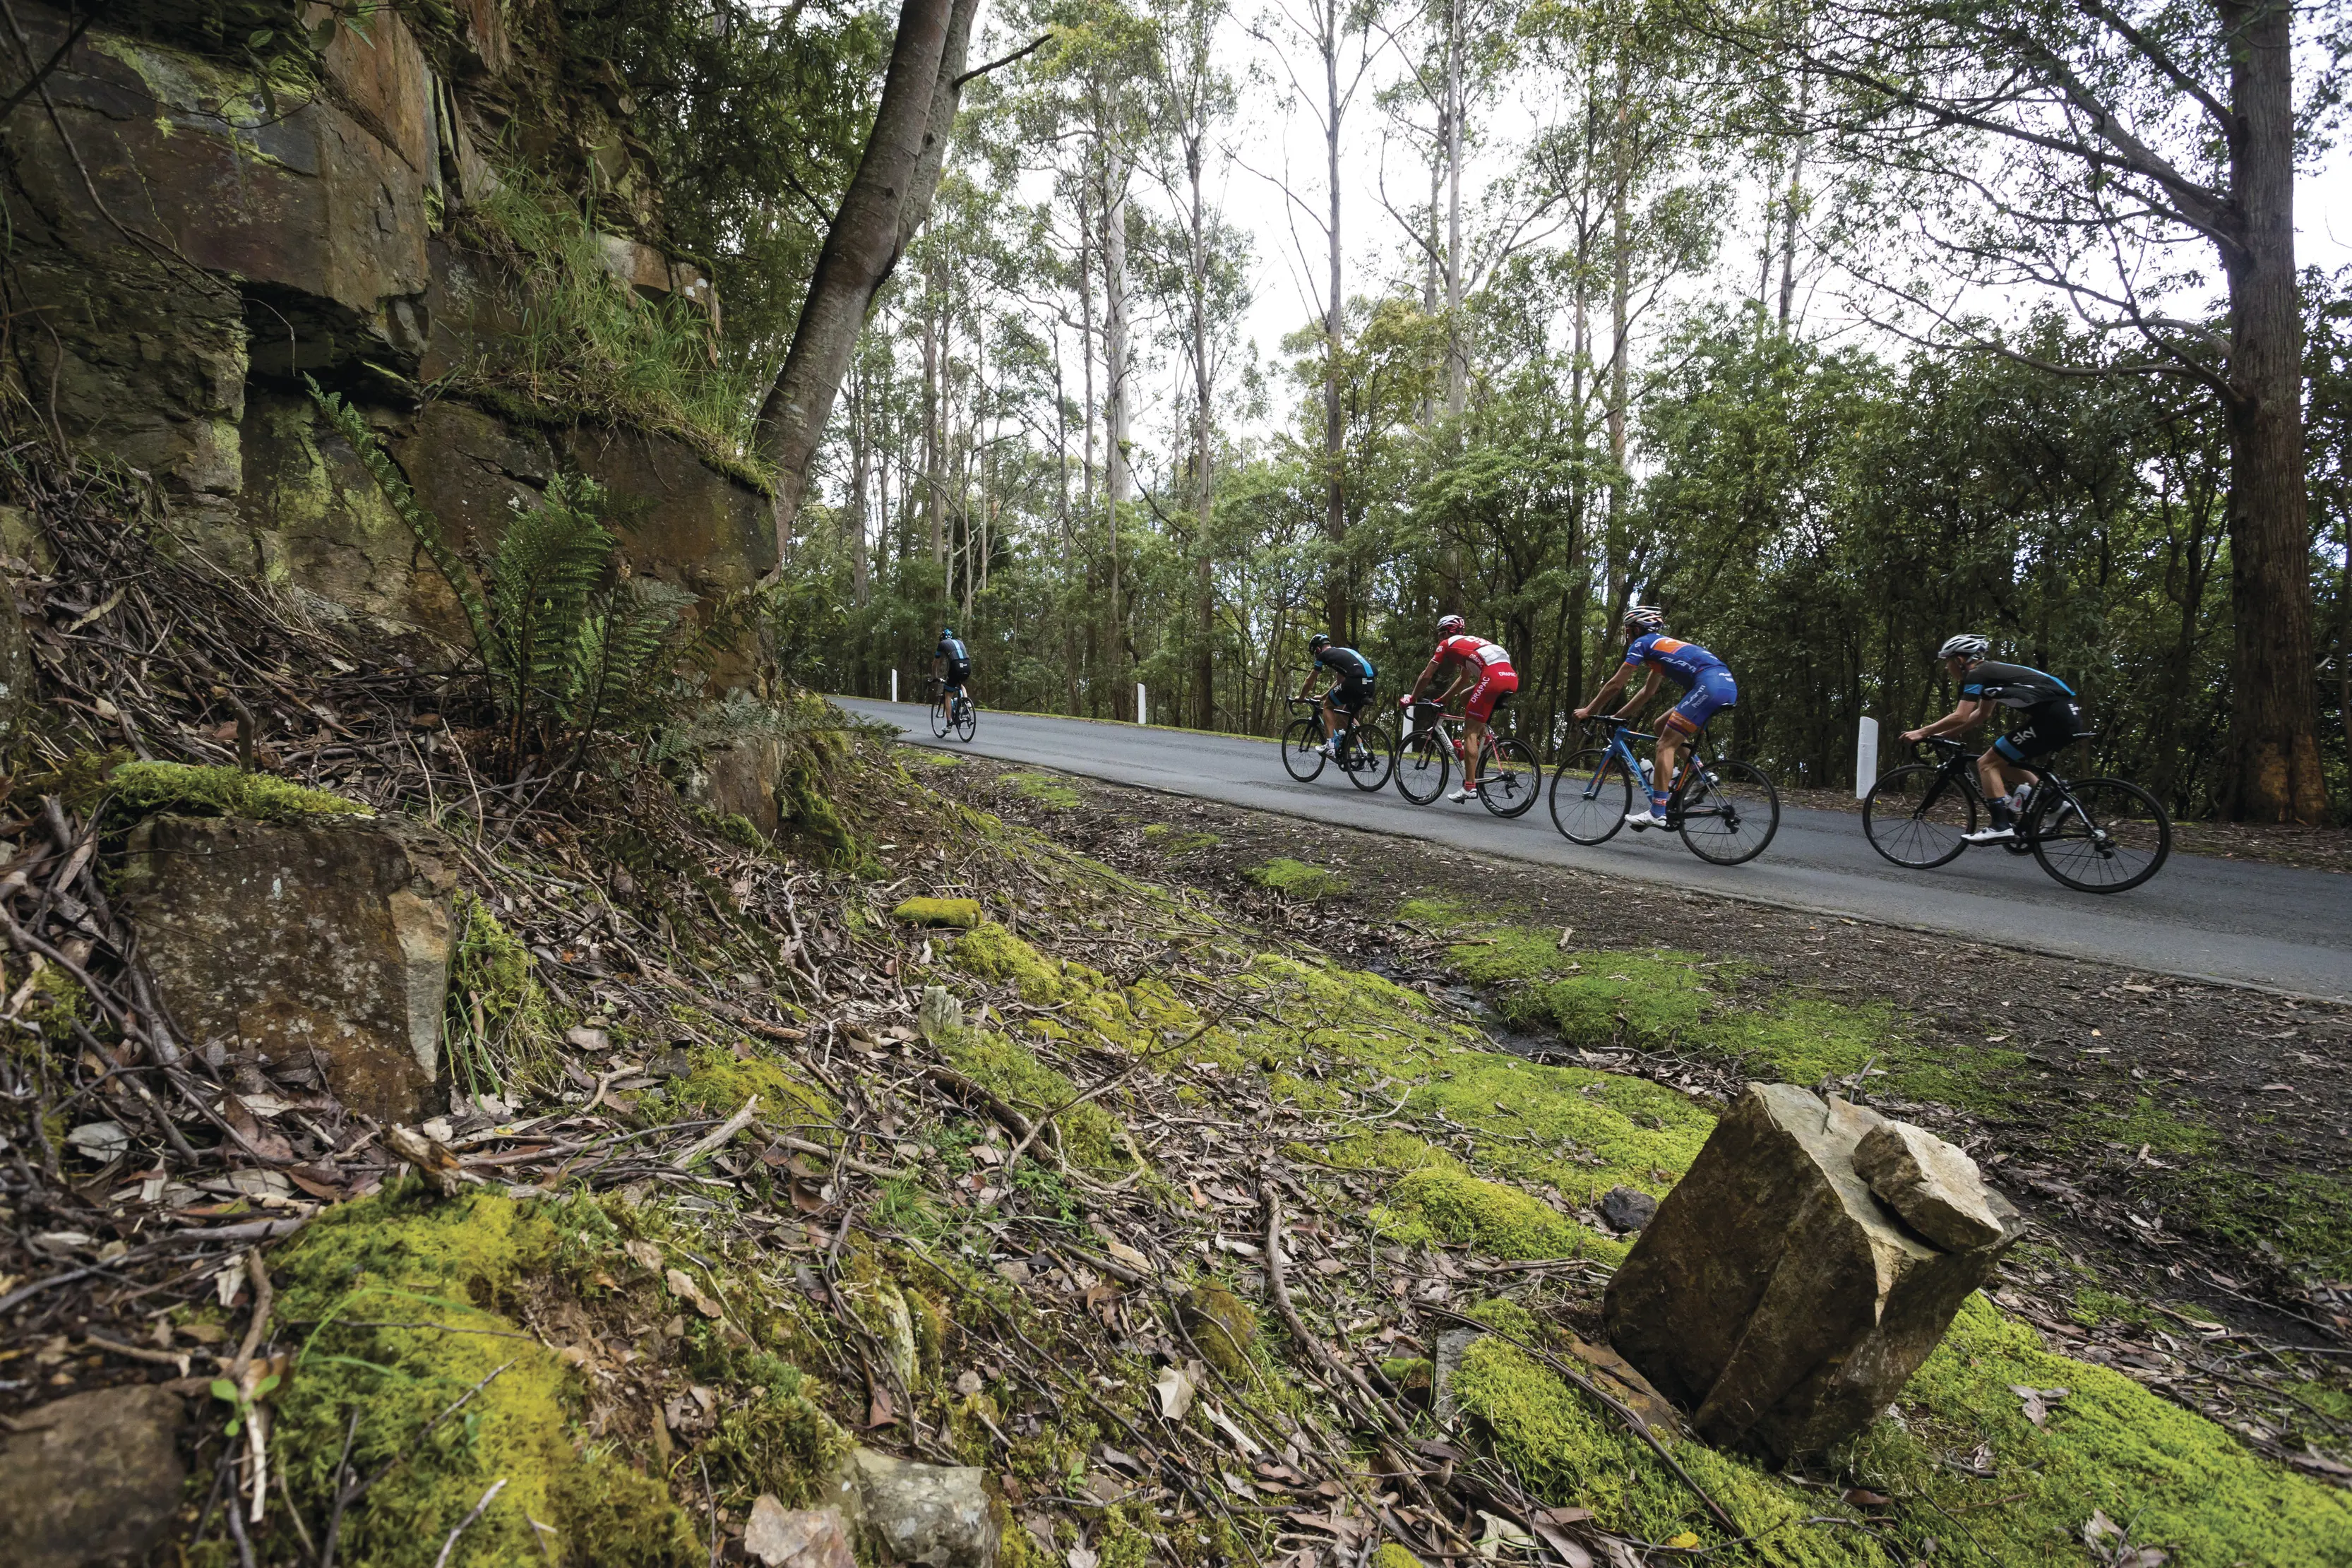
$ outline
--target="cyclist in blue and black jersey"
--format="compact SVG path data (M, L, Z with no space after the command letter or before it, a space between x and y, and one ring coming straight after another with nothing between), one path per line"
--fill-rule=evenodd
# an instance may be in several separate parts
M1589 704L1574 711L1577 719L1584 719L1623 685L1632 669L1646 665L1646 679L1638 693L1617 711L1627 717L1647 706L1664 679L1672 678L1685 693L1660 724L1647 808L1628 812L1624 821L1637 830L1666 826L1664 810L1671 794L1677 755L1685 737L1695 737L1715 713L1737 704L1738 687L1727 664L1703 646L1667 636L1664 613L1654 606L1635 605L1625 611L1622 624L1630 641L1623 661Z
M1372 661L1353 648L1334 643L1328 634L1318 632L1310 638L1308 644L1313 660L1298 695L1302 701L1310 698L1319 668L1332 671L1333 683L1321 700L1321 715L1327 738L1320 750L1325 757L1334 757L1341 711L1356 719L1370 705L1373 696L1377 673Z
M964 690L971 674L971 659L966 646L956 635L952 627L943 627L934 655L934 676L942 682L942 698L949 698Z
M1997 706L2021 710L2022 721L1995 741L1977 760L1978 776L1991 815L1990 826L1962 835L1964 841L1981 844L2013 841L2018 812L2024 808L2023 791L2011 793L2010 768L2033 772L2031 763L2070 744L2085 730L2076 692L2060 677L2028 666L1988 660L1990 640L1979 634L1963 633L1949 638L1937 652L1959 693L1957 707L1944 718L1901 735L1908 742L1976 727L1990 721Z

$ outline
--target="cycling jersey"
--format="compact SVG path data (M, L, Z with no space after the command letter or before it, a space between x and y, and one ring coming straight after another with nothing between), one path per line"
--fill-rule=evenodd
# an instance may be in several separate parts
M2028 666L1989 661L1977 664L1963 676L1959 693L1963 698L1991 701L2013 708L2034 708L2045 704L2076 702L2078 694L2060 678Z
M1483 669L1511 668L1510 655L1500 645L1472 635L1463 634L1443 640L1436 648L1433 660L1456 659Z
M934 656L949 664L949 684L960 684L969 675L971 664L968 650L959 638L942 637Z
M1626 664L1647 664L1663 670L1686 690L1698 684L1702 675L1712 671L1728 672L1725 663L1703 646L1673 638L1661 632L1647 633L1629 643L1624 661Z
M1315 663L1331 669L1336 679L1343 684L1370 684L1376 679L1376 669L1371 661L1356 649L1332 644L1313 654Z

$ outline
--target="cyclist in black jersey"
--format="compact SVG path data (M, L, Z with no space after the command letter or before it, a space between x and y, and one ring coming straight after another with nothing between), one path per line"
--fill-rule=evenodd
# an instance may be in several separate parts
M965 689L971 675L971 659L967 647L957 636L952 627L943 627L934 655L934 678L942 681L942 695L950 696Z
M2014 841L2017 817L2026 805L2025 790L2011 791L2011 768L2031 773L2025 764L2070 745L2084 729L2077 693L2059 677L2029 666L1988 660L1989 640L1979 634L1964 633L1948 638L1938 652L1958 689L1959 700L1951 715L1901 736L1907 742L1976 727L1990 721L1997 706L2021 710L2022 721L1999 738L1977 759L1978 775L1992 817L1990 826L1961 836L1969 844Z
M1326 758L1334 757L1341 711L1352 719L1360 716L1373 698L1377 672L1371 661L1356 649L1334 643L1328 634L1318 632L1308 641L1313 661L1298 695L1301 700L1309 699L1319 670L1328 667L1332 673L1333 684L1321 698L1321 717L1327 738L1319 749Z

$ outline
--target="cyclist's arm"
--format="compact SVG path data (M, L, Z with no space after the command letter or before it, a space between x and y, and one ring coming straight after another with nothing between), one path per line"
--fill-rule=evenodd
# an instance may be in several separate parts
M1410 706L1420 701L1429 682L1438 674L1441 662L1439 658L1433 658L1413 683L1410 692L1404 701L1404 706Z
M1618 708L1616 716L1630 720L1649 705L1664 679L1664 671L1654 666L1647 671L1645 680L1637 694ZM1626 666L1620 666L1621 676Z
M1297 695L1300 700L1305 700L1313 695L1313 689L1318 680L1319 662L1311 662L1307 669L1304 680Z
M1903 739L1913 740L1942 736L1977 727L1988 719L1994 704L1988 700L1962 700L1951 713L1930 724L1906 733Z
M1576 711L1576 716L1580 719L1588 716L1623 686L1630 665L1620 664L1589 702Z

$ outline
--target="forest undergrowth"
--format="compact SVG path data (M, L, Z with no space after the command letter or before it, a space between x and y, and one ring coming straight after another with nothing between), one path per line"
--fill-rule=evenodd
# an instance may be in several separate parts
M1172 889L952 797L961 777L802 699L777 698L779 835L692 804L688 777L646 767L488 782L460 694L405 664L367 664L252 588L145 545L94 480L34 475L49 559L23 588L59 724L7 793L7 1213L0 1338L6 1411L131 1379L169 1384L199 1402L179 1547L198 1564L655 1563L735 1561L753 1500L813 1502L853 1445L988 1470L1010 1563L1408 1564L1484 1557L1629 1564L1704 1556L1780 1563L2331 1563L2352 1539L2352 1496L2117 1371L2060 1354L2027 1312L1977 1298L1888 1416L1817 1466L1775 1473L1694 1442L1594 1344L1600 1294L1627 1244L1593 1213L1612 1188L1665 1191L1712 1125L1706 1082L1662 1082L1631 1059L1534 1061L1491 1040L1468 994L1412 988L1334 955L1294 892ZM262 810L286 822L396 814L430 834L461 884L448 1113L412 1128L382 1126L338 1103L315 1057L181 1051L151 1000L115 882L126 831L142 813ZM1423 955L1504 944L1431 905L1411 936ZM1034 774L1002 791L1008 810L1074 812L1081 789ZM1468 1326L1485 1334L1439 1378L1440 1336Z

